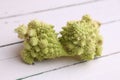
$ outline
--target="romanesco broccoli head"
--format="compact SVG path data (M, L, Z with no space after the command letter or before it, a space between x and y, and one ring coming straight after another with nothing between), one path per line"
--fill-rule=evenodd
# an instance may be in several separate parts
M37 20L32 20L34 21L29 22L28 27L20 26L15 30L18 34L20 36L22 36L20 38L24 39L24 48L22 52L21 51L21 56L24 62L28 63L29 64L35 63L33 62L36 60L41 61L41 60L54 58L63 56L67 55L62 46L57 38L57 32L56 34L53 28L55 26L42 22L41 22Z
M95 56L99 56L101 55L102 47L102 38L100 34L99 33L99 29L100 23L96 21L93 21L90 17L89 15L86 15L82 17L82 20L74 21L69 21L65 27L62 28L64 29L60 32L62 36L59 39L59 40L68 54L72 56L80 56L80 59L85 60L89 60L94 59Z
M25 63L32 64L36 61L35 60L39 61L47 59L52 59L57 57L66 56L70 56L75 57L75 56L79 57L80 60L90 60L95 58L93 57L100 56L102 52L102 37L99 33L100 23L91 19L89 15L84 15L81 20L73 21L71 21L67 22L66 26L63 27L62 29L64 29L60 32L62 36L58 37L57 34L53 28L54 26L50 24L45 23L38 20L33 20L30 22L29 22L27 26L23 25L21 25L16 29L14 30L18 33L18 37L22 39L24 39L24 48L21 53L21 57Z

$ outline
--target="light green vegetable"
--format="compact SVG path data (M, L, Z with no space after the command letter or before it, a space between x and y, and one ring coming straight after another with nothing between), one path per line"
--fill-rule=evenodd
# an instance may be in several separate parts
M46 59L50 59L63 56L66 56L67 54L64 50L57 37L57 33L55 33L55 31L53 29L53 25L52 25L38 21L39 20L34 20L29 23L27 29L24 25L20 26L15 30L18 34L18 36L21 36L18 38L24 39L24 48L22 52L21 51L21 56L24 62L28 63L29 64L33 64L35 60L40 61Z
M27 26L23 25L21 25L17 28L14 30L18 33L18 37L22 39L24 39L24 48L21 53L21 57L25 63L32 64L36 61L41 61L47 59L52 59L58 57L65 56L69 56L76 57L76 56L81 60L90 60L95 58L93 57L100 56L102 52L102 37L99 33L99 29L100 23L91 19L88 15L86 15L82 17L82 20L75 21L71 21L67 22L67 24L60 33L61 33L61 37L58 37L57 34L53 28L54 26L50 24L44 23L37 20L34 20L30 22L29 23Z
M82 17L82 20L74 21L69 21L65 27L63 27L63 31L60 32L62 36L59 39L59 40L68 54L72 56L79 56L81 60L89 60L94 59L95 56L99 56L101 55L102 47L102 38L100 34L99 35L99 31L100 23L96 21L94 21L89 17L91 16L86 15Z

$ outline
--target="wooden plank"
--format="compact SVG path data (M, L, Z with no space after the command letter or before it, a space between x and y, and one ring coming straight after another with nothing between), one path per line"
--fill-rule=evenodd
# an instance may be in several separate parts
M14 57L19 56L20 53L23 48L23 45L21 44L17 44L15 45L2 48L0 48L0 52L1 56L0 57L0 61L3 61L7 59L16 58Z
M56 68L60 66L62 66L76 62L76 60L68 58L58 58L54 60L48 60L37 63L34 65L29 65L25 64L21 61L19 57L15 57L17 58L8 59L0 61L0 76L1 74L0 78L4 80L16 80L16 78L20 78L26 76L40 72L45 72L43 71L50 70Z
M102 58L92 61L84 63L82 63L74 65L64 68L54 71L49 72L42 74L31 77L24 79L22 80L40 80L38 79L47 80L120 80L120 75L119 77L120 72L120 68L119 70L120 64L120 53L118 54L107 57Z
M105 57L102 59L95 60L84 63L79 64L79 61L74 60L76 59L64 58L58 58L54 60L48 60L41 62L37 63L34 65L27 65L22 62L21 61L19 57L18 57L11 59L7 59L3 61L0 61L0 71L1 79L8 80L15 80L17 78L24 78L24 77L39 73L46 73L40 76L34 77L30 79L31 78L27 78L30 80L34 80L43 79L44 80L45 77L45 79L49 78L49 80L53 79L52 78L56 80L58 77L59 79L57 80L60 80L62 76L62 80L63 79L66 78L69 76L71 76L71 80L72 78L77 76L76 80L78 77L79 79L81 74L81 78L85 78L85 76L90 77L89 74L92 76L96 74L101 73L104 77L105 72L104 72L106 68L113 70L115 70L112 68L116 67L116 69L119 69L120 66L119 66L120 53L118 53L117 53L116 56L105 58ZM57 72L55 71L55 74L54 73L54 72L47 73L48 72L53 70L53 71L59 69L61 68L65 68L65 69L57 71ZM57 77L50 77L50 75L54 76L52 74L57 75L55 76ZM71 75L67 74L70 72ZM67 66L68 68L66 71ZM80 70L77 72L75 71ZM61 75L61 76L57 76L60 75ZM118 54L119 54L118 56L117 54ZM77 64L79 65L76 65ZM77 66L74 66L75 65ZM95 72L92 72L93 71ZM12 74L14 75L11 75ZM97 76L98 78L98 75Z
M52 8L57 8L69 5L75 5L79 3L80 4L84 4L85 2L85 4L93 1L93 2L96 0L58 0L60 1L56 0L51 0L53 1L47 0L42 0L44 1L37 0L33 1L35 0L12 0L10 1L6 0L2 0L4 1L0 1L0 19L4 17L13 15L24 14L28 13L41 11L46 10L48 10Z
M67 21L71 20L80 19L83 15L87 13L91 15L93 18L103 23L104 22L110 21L113 20L120 19L120 14L119 16L120 12L117 10L119 10L119 6L117 2L118 1L114 1L113 3L113 0L111 1L105 0L107 1L100 1L98 2L85 5L78 6L62 9L52 11L36 14L25 16L24 16L13 18L2 20L0 22L0 37L1 37L0 41L0 45L8 44L11 43L16 42L21 40L17 38L17 35L14 31L15 28L20 24L26 24L31 20L35 19L39 19L48 23L54 24L55 25L55 29L58 33L61 29L61 27L65 25ZM100 13L103 12L105 13ZM111 6L113 7L110 7Z
M119 43L120 39L120 34L119 36L120 32L119 29L120 31L120 26L119 28L120 24L120 20L119 22L112 23L110 24L102 25L100 29L100 32L103 37L103 54L114 52L116 51L120 51L120 41Z

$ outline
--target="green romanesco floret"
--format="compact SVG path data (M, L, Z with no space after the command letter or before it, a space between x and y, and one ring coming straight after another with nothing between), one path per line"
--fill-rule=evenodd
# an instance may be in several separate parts
M96 21L94 21L92 20L89 15L86 15L82 17L82 20L74 21L69 21L65 27L62 28L64 29L60 32L62 36L59 39L59 40L68 54L71 56L79 56L81 60L89 60L94 59L95 56L99 56L101 55L102 47L102 38L100 34L99 35L99 31L100 23Z
M21 25L16 29L15 30L18 34L18 36L19 38L24 39L27 33L27 27L25 25Z
M69 56L76 57L76 56L81 60L91 60L95 58L96 56L100 56L102 52L102 46L103 40L102 42L102 37L99 33L100 23L91 19L89 15L84 15L81 20L74 21L70 21L66 23L68 24L61 29L64 29L60 32L62 36L58 37L57 34L53 28L54 26L50 24L45 23L37 20L33 20L30 22L29 22L27 26L25 25L21 25L16 29L14 30L18 33L18 37L22 39L24 39L24 48L21 53L21 57L25 63L32 64L36 61L41 61L47 59L52 59L58 57L65 56Z
M54 26L43 22L41 22L37 20L32 20L34 21L29 22L28 27L26 27L22 25L20 26L15 30L18 34L19 37L20 35L19 39L20 38L24 39L24 48L21 53L21 57L23 60L25 62L29 64L33 64L35 60L40 61L45 59L49 59L58 57L65 56L67 55L59 41L57 37L57 33L55 33L55 31L53 29Z

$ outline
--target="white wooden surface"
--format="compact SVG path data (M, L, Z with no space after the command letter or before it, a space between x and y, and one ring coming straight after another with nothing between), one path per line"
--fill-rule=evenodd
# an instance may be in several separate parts
M120 80L120 0L0 0L0 79L3 80L14 80L18 79L29 80ZM65 25L68 20L72 20L79 19L85 14L90 14L94 19L99 21L102 23L101 30L101 34L103 35L104 39L103 50L102 57L99 58L88 62L80 63L81 62L74 60L76 59L65 58L61 58L53 60L48 60L41 62L39 62L34 65L28 65L23 63L19 57L19 53L22 48L22 43L20 43L21 40L17 38L17 34L13 30L20 24L27 24L30 20L34 19L38 19L55 25L55 30L59 32L61 29L61 27Z

